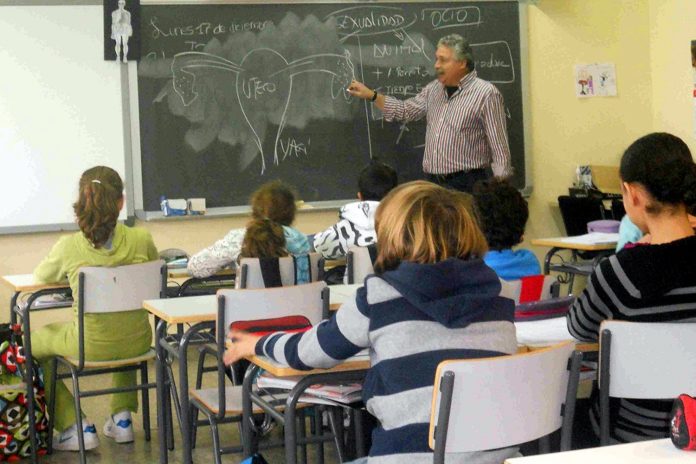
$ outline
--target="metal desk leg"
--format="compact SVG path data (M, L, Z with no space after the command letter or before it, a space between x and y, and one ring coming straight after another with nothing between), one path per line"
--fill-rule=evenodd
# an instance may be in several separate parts
M257 452L255 433L252 426L253 414L251 396L251 390L253 382L260 368L255 365L251 365L249 372L245 376L243 381L242 396L242 407L243 411L242 422L242 438L243 452L244 456L250 456Z
M168 458L167 439L170 428L168 423L172 418L167 419L165 401L169 401L167 390L165 374L166 354L160 342L165 340L167 331L167 322L155 317L156 329L155 342L156 356L156 377L157 415L159 450L159 460L160 464L168 464Z
M14 325L15 324L17 323L17 314L16 314L14 309L17 303L17 300L21 292L17 291L13 294L13 295L11 299L10 306L10 324Z
M547 253L545 256L543 273L547 276L550 272L550 265L552 257L562 248L556 247L552 247Z
M202 322L194 325L185 332L180 341L178 349L179 365L179 390L180 424L182 435L182 444L183 464L192 464L192 439L191 408L189 400L189 387L188 374L187 351L192 337L202 330L214 328L214 322Z
M36 436L33 373L33 359L31 347L31 330L29 314L34 295L30 296L25 309L22 312L18 307L16 311L21 311L22 324L25 361L24 372L24 379L27 386L27 405L29 424L29 434L31 446L31 458L32 464L36 464L37 460L38 440Z

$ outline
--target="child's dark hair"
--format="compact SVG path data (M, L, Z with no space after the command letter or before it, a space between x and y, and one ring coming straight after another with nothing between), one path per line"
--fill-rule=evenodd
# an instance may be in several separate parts
M688 207L696 204L696 168L689 149L683 140L673 135L666 133L651 133L636 140L625 151L621 160L620 171L621 178L624 182L641 184L657 203L648 204L646 210L650 213L659 213L664 205L678 205L683 204Z
M373 161L363 168L359 175L358 184L359 190L364 201L381 201L398 183L398 177L396 171L388 165L381 162Z
M252 194L250 201L252 208L252 216L257 219L269 219L282 225L290 226L294 220L296 212L296 197L291 187L280 181L276 180L267 183L262 186Z
M490 249L497 251L511 248L521 242L524 234L525 227L529 214L527 203L519 191L507 181L499 179L492 179L479 182L474 186L473 194L477 212L477 216Z
M119 202L123 197L123 183L118 173L109 167L103 166L96 166L85 171L80 177L78 199L73 205L78 225L83 234L95 248L101 248L109 239L116 225L120 210Z
M253 219L247 224L245 234L239 257L263 258L288 256L283 228L281 225L268 219Z

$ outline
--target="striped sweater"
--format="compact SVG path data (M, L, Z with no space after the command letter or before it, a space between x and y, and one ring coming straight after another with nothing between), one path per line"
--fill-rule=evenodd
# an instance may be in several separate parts
M569 311L568 318L568 329L573 336L581 340L598 341L600 323L608 319L645 322L696 321L696 266L692 263L696 252L696 235L666 244L639 246L624 250L602 261L591 276L587 287ZM612 400L612 439L623 442L643 440L647 438L663 438L669 435L668 419L672 401L642 400L621 400ZM591 416L594 428L598 431L598 405L594 404Z
M458 88L450 98L443 84L436 80L429 83L416 96L403 101L391 96L386 96L383 110L384 119L388 121L396 121L410 122L426 117L427 123L423 163L423 172L431 174L446 174L491 166L494 176L506 177L512 174L511 157L508 142L504 101L500 91L491 83L478 78L475 70L465 75L460 81Z
M380 276L369 276L357 293L355 301L344 304L332 319L323 322L304 334L271 334L259 340L256 347L257 354L265 355L298 369L331 367L354 355L364 348L369 348L371 366L364 383L363 398L369 412L379 420L380 425L373 433L373 442L369 460L370 464L411 463L431 463L433 458L428 446L428 430L435 370L441 360L485 357L515 353L516 343L512 301L499 296L501 286L496 274L480 260L449 259L435 264L402 263L396 270L386 272ZM448 462L499 463L512 454L511 449L448 456Z

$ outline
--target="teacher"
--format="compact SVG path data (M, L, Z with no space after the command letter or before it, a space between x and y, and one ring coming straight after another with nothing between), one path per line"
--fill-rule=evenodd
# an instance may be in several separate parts
M471 192L475 183L490 177L491 173L497 177L509 177L512 173L503 99L497 88L492 84L477 77L472 51L468 41L458 34L451 34L440 39L437 45L435 67L437 79L428 84L418 95L405 101L378 93L360 82L353 80L348 88L350 94L359 98L372 101L382 112L387 121L397 120L407 122L418 120L426 115L427 123L423 168L426 179L443 186L462 191Z

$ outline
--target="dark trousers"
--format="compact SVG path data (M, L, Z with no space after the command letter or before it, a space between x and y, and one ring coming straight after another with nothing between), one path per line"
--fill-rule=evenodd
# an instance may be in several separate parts
M493 176L490 168L481 168L467 171L462 171L446 174L435 174L425 173L426 179L427 180L447 188L464 192L471 193L476 182L488 179Z

